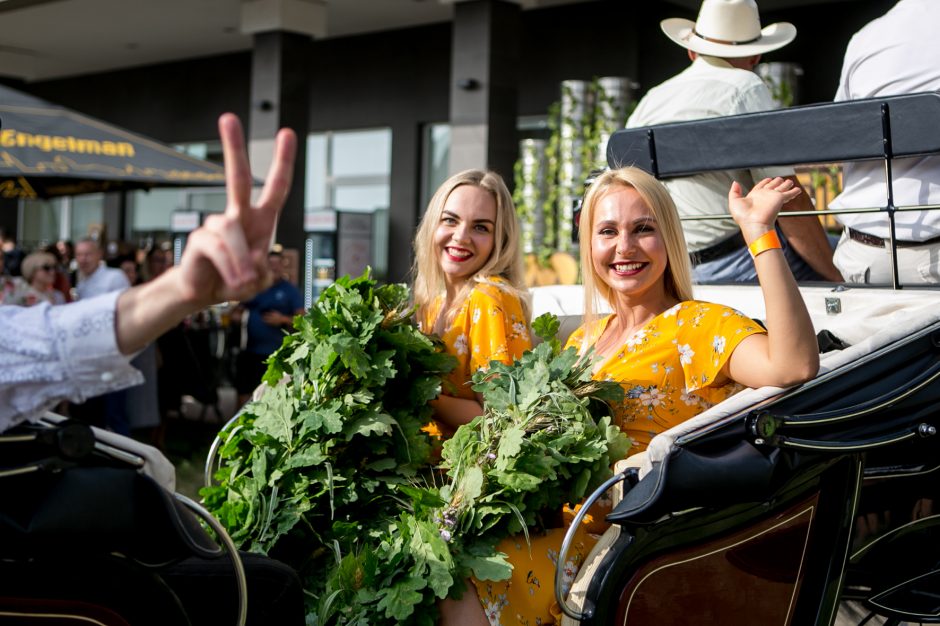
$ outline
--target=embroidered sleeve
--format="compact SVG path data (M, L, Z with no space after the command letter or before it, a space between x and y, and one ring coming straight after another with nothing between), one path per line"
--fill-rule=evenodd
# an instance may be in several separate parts
M114 321L118 292L111 292L95 298L55 307L45 303L29 308L6 306L0 308L0 431L41 414L63 399L80 402L88 398L143 382L141 374L129 364L133 355L122 355L117 346Z

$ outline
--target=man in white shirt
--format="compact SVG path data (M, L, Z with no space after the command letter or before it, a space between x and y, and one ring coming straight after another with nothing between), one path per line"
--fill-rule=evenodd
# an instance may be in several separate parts
M900 0L891 10L856 33L848 44L835 101L842 101L940 90L940 40L935 29L940 22L940 3L936 0ZM847 281L861 283L891 283L893 279L888 246L889 219L886 213L841 214L838 219L846 227L836 249L835 262ZM940 283L940 210L898 211L895 216L899 279L901 283ZM900 206L940 204L940 156L896 159L892 164L894 204ZM828 205L834 209L885 207L887 203L884 164L880 160L844 164L844 191Z
M78 267L78 273L76 291L79 299L83 299L114 291L126 289L131 286L126 276L121 270L109 267L104 264L102 251L98 242L91 238L84 238L77 242L75 249L75 257Z
M660 26L668 37L687 50L692 64L684 71L650 90L639 103L626 125L630 128L764 111L775 108L770 92L753 70L764 53L783 47L795 38L796 30L790 23L776 23L762 29L755 0L704 0L696 23L678 18L664 20ZM732 219L695 219L682 222L693 263L693 277L696 282L756 281L756 270ZM727 196L732 182L737 181L747 190L764 177L789 177L799 186L791 168L763 168L759 169L709 172L687 177L664 180L682 217L727 215ZM797 279L841 281L841 277L832 262L832 251L819 220L813 216L782 218L778 227L784 236L784 252ZM784 211L814 210L806 193L784 206Z
M228 190L226 212L209 216L204 225L190 235L180 263L153 280L126 290L58 306L0 307L0 433L20 422L39 416L64 398L78 403L92 396L140 383L140 374L129 364L133 355L188 315L218 302L248 299L268 286L272 280L267 264L267 254L278 215L290 189L297 140L292 131L282 130L277 136L273 162L257 204L251 205L251 176L241 126L236 116L227 113L219 119Z
M118 269L108 267L104 264L102 251L98 242L91 238L84 238L77 242L75 249L75 258L78 266L76 292L79 300L84 300L108 293L127 289L130 284L125 274ZM73 417L95 426L106 427L114 433L130 436L130 419L128 413L132 408L128 407L126 389L119 389L101 395L97 395L80 404L73 404L70 408L70 413Z

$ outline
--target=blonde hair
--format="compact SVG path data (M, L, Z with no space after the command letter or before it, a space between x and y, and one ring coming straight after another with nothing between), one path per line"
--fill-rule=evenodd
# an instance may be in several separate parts
M528 293L524 285L523 261L519 239L520 231L512 198L502 178L494 172L473 169L460 172L450 177L436 190L420 223L414 241L415 259L412 271L414 301L418 309L419 318L423 318L434 299L446 290L445 276L435 251L434 234L439 225L444 206L451 193L460 186L470 185L491 193L496 205L496 215L494 227L494 246L489 258L458 293L454 303L462 302L476 283L491 284L519 299L527 321L529 316ZM497 277L503 280L492 280Z
M666 293L681 302L692 299L691 265L679 215L673 200L664 186L649 174L635 167L625 167L604 172L588 188L583 201L579 224L580 257L582 270L584 291L584 309L583 318L586 340L591 336L590 329L597 320L597 310L600 304L599 297L613 305L612 290L594 270L592 258L592 239L595 210L598 203L613 187L627 187L635 189L650 210L658 225L664 241L667 255L667 265L663 278Z
M56 266L56 259L52 254L40 251L31 253L25 257L21 265L21 272L23 277L27 283L31 283L35 273L38 269L44 265Z

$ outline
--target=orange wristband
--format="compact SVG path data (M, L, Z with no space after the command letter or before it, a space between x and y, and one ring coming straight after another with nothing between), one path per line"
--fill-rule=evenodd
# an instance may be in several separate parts
M752 242L748 247L749 252L753 258L766 251L772 249L781 249L782 245L775 230L772 230L765 233Z

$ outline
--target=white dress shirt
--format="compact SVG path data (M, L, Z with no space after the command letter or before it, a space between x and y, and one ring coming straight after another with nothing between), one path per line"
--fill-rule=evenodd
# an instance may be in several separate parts
M700 55L686 70L650 90L639 103L625 126L631 128L771 110L777 108L766 85L755 73L734 67L722 59ZM784 167L708 172L689 177L667 179L663 181L675 202L681 216L728 215L728 192L733 181L738 181L747 193L755 182L767 177L794 175L793 169ZM733 220L689 220L682 222L689 250L696 251L712 245L738 233L739 229Z
M114 324L116 302L119 292L114 291L101 296L56 307L45 303L28 308L10 305L0 306L0 433L20 422L40 416L64 399L79 403L90 397L141 383L144 378L129 364L131 356L122 355L117 346Z
M79 299L85 299L100 295L114 291L123 290L131 286L125 273L118 269L108 267L102 262L96 270L88 276L80 278L76 286L76 291Z
M853 36L847 47L839 87L834 100L842 101L940 90L940 36L936 33L940 20L940 0L901 0L883 16L871 22ZM896 159L892 164L894 187L894 205L899 206L926 204L940 204L940 156ZM883 161L870 161L844 164L844 191L828 205L833 209L881 207L887 203ZM909 241L922 241L940 236L940 210L895 213L897 239ZM888 238L888 219L886 215L869 213L839 216L840 222L857 230L883 238Z

